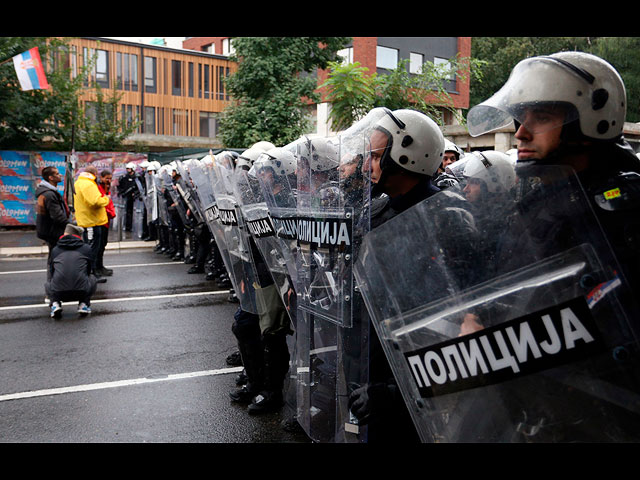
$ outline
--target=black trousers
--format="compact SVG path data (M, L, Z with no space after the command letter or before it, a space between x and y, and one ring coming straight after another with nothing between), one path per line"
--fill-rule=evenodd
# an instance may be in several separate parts
M95 227L86 227L83 235L84 241L90 245L91 249L91 272L95 274L97 267L97 263L100 250L102 247L102 237L104 233L101 227L97 226Z
M104 268L103 256L108 242L108 238L109 232L108 225L103 226L93 227L100 230L99 238L100 244L97 252L96 261L96 269L100 269Z
M97 285L96 278L90 275L90 285L89 290L58 291L51 290L49 281L45 283L45 290L50 301L50 303L57 302L65 302L78 301L78 303L84 303L88 306L90 306L91 298L95 293Z

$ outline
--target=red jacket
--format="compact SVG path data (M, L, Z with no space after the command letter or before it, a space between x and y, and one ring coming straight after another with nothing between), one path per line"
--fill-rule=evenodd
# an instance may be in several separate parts
M110 198L109 204L105 207L107 215L109 221L114 218L115 218L116 214L115 207L112 200ZM98 182L98 188L103 197L104 196L108 194L107 193L104 189L102 185ZM108 227L109 223L108 221L104 226Z

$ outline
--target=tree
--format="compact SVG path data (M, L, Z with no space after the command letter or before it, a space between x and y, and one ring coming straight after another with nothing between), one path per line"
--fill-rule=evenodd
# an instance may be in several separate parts
M0 148L26 149L41 145L47 137L60 142L62 135L59 120L68 120L75 101L77 88L72 82L66 81L56 72L47 72L47 78L51 88L47 90L22 91L17 80L13 63L9 61L0 66ZM57 39L49 42L39 37L0 37L0 55L3 60L8 59L33 47L38 47L43 62L53 51L64 43Z
M374 107L386 107L392 110L410 108L423 112L439 124L443 123L441 109L457 114L450 96L445 87L445 82L452 78L467 79L469 75L477 75L479 61L457 56L445 64L436 65L432 62L425 62L418 73L410 73L408 69L409 60L402 60L396 69L390 70L388 74L380 75L376 73L368 74L368 69L357 63L351 64L331 63L328 78L321 86L327 88L327 99L331 104L330 119L334 130L339 131L351 125Z
M226 87L234 102L223 111L219 119L220 135L223 144L230 148L242 148L263 140L279 145L290 143L308 130L310 125L307 113L310 102L315 103L319 101L315 76L310 74L317 68L325 69L330 62L338 59L336 53L351 40L347 37L239 37L233 39L235 54L230 58L238 62L238 70L226 80Z
M329 62L329 71L327 79L321 86L327 88L327 95L326 100L331 103L330 119L334 130L339 131L347 128L373 108L375 100L375 87L374 83L376 74L367 75L369 69L361 66L360 62L345 64L341 62Z
M594 40L591 45L590 52L606 60L618 71L624 82L627 93L627 98L626 121L631 122L640 122L640 38L636 37L601 37Z
M106 99L97 85L90 85L96 92L95 111L100 113L93 123L87 119L79 101L79 96L90 77L89 73L95 59L78 68L78 72L71 72L70 63L71 53L66 39L38 37L0 37L0 58L8 59L33 47L38 47L43 63L47 65L46 73L50 89L44 90L22 91L17 80L13 65L10 61L0 66L0 148L20 150L38 149L53 143L58 150L71 150L72 131L75 127L76 149L116 151L122 149L122 141L136 130L137 123L129 123L125 120L118 121L115 113L119 97L115 91Z

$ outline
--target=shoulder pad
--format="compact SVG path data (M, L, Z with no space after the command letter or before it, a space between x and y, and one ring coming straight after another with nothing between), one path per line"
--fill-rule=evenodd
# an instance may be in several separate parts
M616 175L608 179L601 185L596 188L593 197L596 203L601 209L609 211L616 211L631 210L640 208L640 174L636 172L621 172Z

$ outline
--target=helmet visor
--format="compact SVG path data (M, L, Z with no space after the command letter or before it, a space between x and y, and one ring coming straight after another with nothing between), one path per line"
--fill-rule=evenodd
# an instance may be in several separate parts
M506 127L514 120L525 126L531 133L542 133L578 119L577 110L574 105L579 98L586 94L586 81L562 65L546 57L538 57L525 60L518 64L503 87L489 99L474 107L468 112L467 121L469 133L473 136L477 136Z

